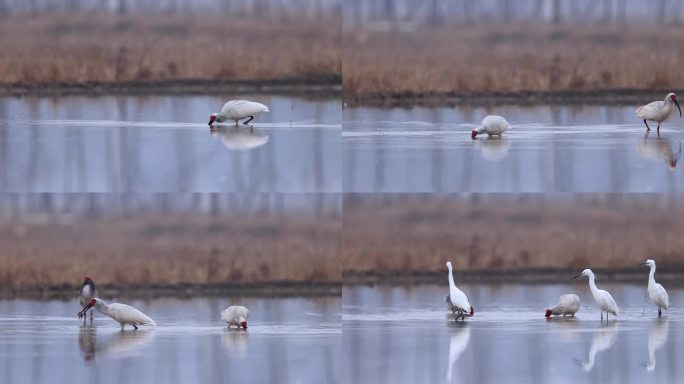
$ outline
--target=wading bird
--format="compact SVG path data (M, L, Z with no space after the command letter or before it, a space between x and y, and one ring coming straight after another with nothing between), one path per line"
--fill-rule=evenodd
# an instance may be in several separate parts
M546 309L545 317L549 318L552 315L557 316L561 315L565 317L567 315L574 316L579 309L580 305L580 301L579 297L575 294L567 294L560 296L559 303L553 307Z
M89 276L84 276L83 283L79 291L79 301L81 308L87 304L94 298L97 296L95 287L94 282ZM86 317L84 312L81 317L79 314L79 318L83 317L85 325ZM90 311L91 317L91 323L93 319L93 310Z
M149 325L156 326L156 323L149 317L137 309L125 304L117 303L107 304L102 300L98 298L94 298L80 311L82 316L89 308L94 307L101 313L108 316L116 321L120 323L122 331L126 324L132 325L137 331L139 325Z
M676 93L668 93L663 101L655 101L640 107L636 111L636 116L642 119L647 128L647 132L651 130L647 122L648 121L653 121L658 123L657 129L657 133L659 133L660 124L668 118L673 111L676 104L681 118L682 114L681 109L678 103Z
M247 320L249 316L249 311L246 307L242 306L230 306L221 312L221 319L228 325L229 329L232 324L238 327L242 327L243 329L247 329Z
M609 292L602 290L598 289L595 283L595 276L591 269L585 269L584 271L577 275L572 278L574 279L578 278L582 276L587 276L589 280L589 285L594 299L597 304L601 310L601 320L603 320L603 312L606 311L606 320L608 320L608 312L616 316L618 315L618 307L615 301Z
M266 105L260 103L243 100L232 100L225 103L220 112L211 114L208 125L212 125L215 123L220 123L229 120L234 120L236 126L241 119L250 118L243 123L243 125L247 125L253 119L256 114L270 111Z
M510 127L507 121L503 117L496 115L487 115L482 121L481 126L476 128L472 130L471 134L471 138L475 139L477 135L485 133L489 136L500 136Z
M456 315L456 319L457 321L460 317L463 322L465 315L474 316L474 308L470 305L466 295L461 290L457 288L454 282L452 272L452 266L451 262L447 262L446 265L448 269L449 293L445 299L448 309Z
M655 281L654 276L656 268L655 260L648 259L640 265L648 265L650 268L648 285L647 289L649 296L650 300L657 306L658 310L658 316L661 316L661 309L667 310L669 305L669 298L667 293L663 286Z

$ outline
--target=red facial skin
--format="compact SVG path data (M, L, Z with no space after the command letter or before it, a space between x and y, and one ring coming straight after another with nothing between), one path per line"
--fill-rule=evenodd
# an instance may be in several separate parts
M244 327L242 328L246 330L247 328L247 323L248 322L244 321L242 323L241 321L241 326Z
M672 161L670 165L672 168L676 168L677 163L676 161Z
M550 309L547 309L545 315L545 317L549 318L550 317L552 313Z
M471 305L470 310L470 314L471 316L474 315L474 309Z
M84 283L86 283L92 279L88 276L84 276Z
M671 96L671 100L673 101L677 100L677 96L678 95L674 94Z
M210 115L210 118L209 125L213 124L216 119L216 116L212 115Z
M474 139L475 139L478 134L478 132L474 130L471 133L471 138Z

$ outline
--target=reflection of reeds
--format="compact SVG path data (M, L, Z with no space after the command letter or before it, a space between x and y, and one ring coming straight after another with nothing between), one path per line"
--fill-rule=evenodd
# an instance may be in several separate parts
M299 78L306 79L339 78L341 66L338 23L337 19L316 21L266 22L244 21L237 19L226 20L219 15L204 14L191 16L158 15L125 16L79 14L3 19L0 28L0 83L39 84L67 83L196 79L209 80L233 80Z
M643 89L666 88L677 89L684 85L684 71L679 70L679 63L684 54L684 47L681 43L682 26L665 28L643 25L627 28L615 25L599 26L513 24L497 25L486 23L480 25L457 25L407 32L390 31L372 32L363 30L345 31L343 35L344 74L343 81L344 98L349 101L372 97L425 95L478 92L561 91L584 91L627 88Z
M533 269L574 269L586 267L636 268L637 263L647 258L657 259L660 268L681 267L684 256L684 199L670 199L651 195L629 196L582 196L573 198L553 196L469 196L437 197L398 196L388 200L358 196L346 199L344 204L342 258L345 272L381 275L397 273L427 273L444 271L444 262L451 259L457 271L487 270L502 271Z
M302 215L290 215L283 217L272 215L217 217L164 214L151 214L135 217L117 217L94 219L75 219L66 223L25 224L6 222L0 223L0 289L46 288L78 284L85 273L91 275L97 283L121 287L134 286L167 286L175 284L247 284L278 281L305 282L340 282L340 270L338 259L340 225L338 216L313 217Z

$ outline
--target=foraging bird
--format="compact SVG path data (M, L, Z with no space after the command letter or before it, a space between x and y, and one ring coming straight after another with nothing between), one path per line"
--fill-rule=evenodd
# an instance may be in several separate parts
M95 285L93 280L88 276L84 276L84 280L82 285L79 291L79 302L81 307L85 306L88 303L94 298L97 297ZM92 309L90 313L91 315L91 323L93 319L93 312ZM84 315L84 325L86 320L86 319Z
M661 309L668 309L669 303L669 298L667 293L663 286L655 281L654 275L656 268L655 260L648 259L640 265L648 265L650 268L648 285L647 289L651 302L655 304L658 308L658 316L661 316Z
M456 321L460 317L463 322L465 315L474 316L474 309L470 304L465 294L461 290L457 288L454 282L452 272L452 266L451 262L447 262L446 265L448 269L449 293L445 299L448 309L456 315Z
M215 122L220 123L229 120L234 120L237 126L239 120L246 118L250 118L243 123L243 125L247 125L253 119L256 114L263 112L270 112L267 106L260 103L243 100L232 100L225 103L220 112L211 114L208 125L212 126Z
M125 304L113 303L108 305L102 300L98 298L93 298L83 309L81 312L82 316L89 308L94 307L101 313L106 315L120 323L122 331L126 324L132 325L137 331L139 325L149 325L156 326L156 323L149 317L137 309Z
M229 328L232 324L239 328L240 326L244 329L247 329L247 320L249 316L249 311L246 307L242 306L230 306L221 312L221 319L226 322Z
M669 332L669 326L666 319L656 318L650 328L648 338L648 349L649 361L646 367L648 371L654 371L656 364L655 352L664 346L667 340Z
M551 315L558 316L562 315L564 317L567 315L574 316L579 309L580 305L580 301L579 297L575 294L567 294L560 296L559 303L553 307L546 309L545 317L549 318Z
M647 128L647 132L651 130L646 121L653 121L658 123L657 129L657 133L659 133L660 124L668 118L674 109L675 104L679 111L681 118L682 114L681 109L678 103L676 93L668 93L663 101L655 101L640 107L636 111L636 116L642 119Z
M608 312L616 316L618 315L618 307L615 301L609 292L602 290L598 289L595 283L595 276L591 269L585 269L584 271L577 275L572 278L575 279L582 276L587 276L589 279L589 285L594 299L597 304L601 310L601 320L603 319L602 317L604 310L606 313L606 318L608 321Z
M481 126L472 130L471 134L471 138L475 139L477 135L485 133L489 136L500 136L510 127L508 122L503 117L496 115L487 115L482 121Z
M452 377L454 364L467 347L469 342L470 336L470 330L467 326L457 330L452 333L450 339L449 355L449 359L446 382L450 384Z

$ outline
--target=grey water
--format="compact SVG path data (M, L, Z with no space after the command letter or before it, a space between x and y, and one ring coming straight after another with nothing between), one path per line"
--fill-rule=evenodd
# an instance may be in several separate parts
M162 96L52 97L0 98L0 192L268 192L301 193L340 192L341 187L341 112L339 98L318 99L264 95L226 95L222 96ZM219 111L225 100L243 98L261 102L269 106L271 112L259 114L251 123L252 128L227 123L212 131L207 124L210 113Z
M141 327L137 332L128 327L122 333L118 323L96 312L93 323L88 319L85 324L76 318L78 301L44 301L0 300L0 381L7 383L93 382L104 383L134 382L139 383L170 383L281 382L334 383L341 382L341 353L342 337L339 298L267 298L233 297L224 299L211 298L181 299L120 300L143 311L157 322L157 327ZM235 302L247 306L251 312L247 330L228 329L220 319L220 312Z
M343 191L355 193L374 192L478 192L491 193L684 192L684 166L680 162L684 132L684 120L674 113L661 127L660 135L656 134L654 125L651 134L646 134L646 127L634 114L635 106L600 105L590 106L535 105L524 106L433 108L388 109L368 108L350 108L343 111ZM500 114L510 122L511 128L500 138L478 136L476 140L471 139L470 132L488 114Z
M684 373L680 354L684 347L684 287L668 287L671 308L660 318L646 295L645 285L596 284L612 293L620 308L618 319L602 320L584 281L574 285L463 284L460 288L468 295L476 314L462 322L448 318L444 300L449 285L345 287L343 291L344 382L404 383L426 382L530 383L577 383L590 382L613 383L676 382ZM582 305L575 318L544 318L545 308L554 305L561 294L575 292L581 297Z

